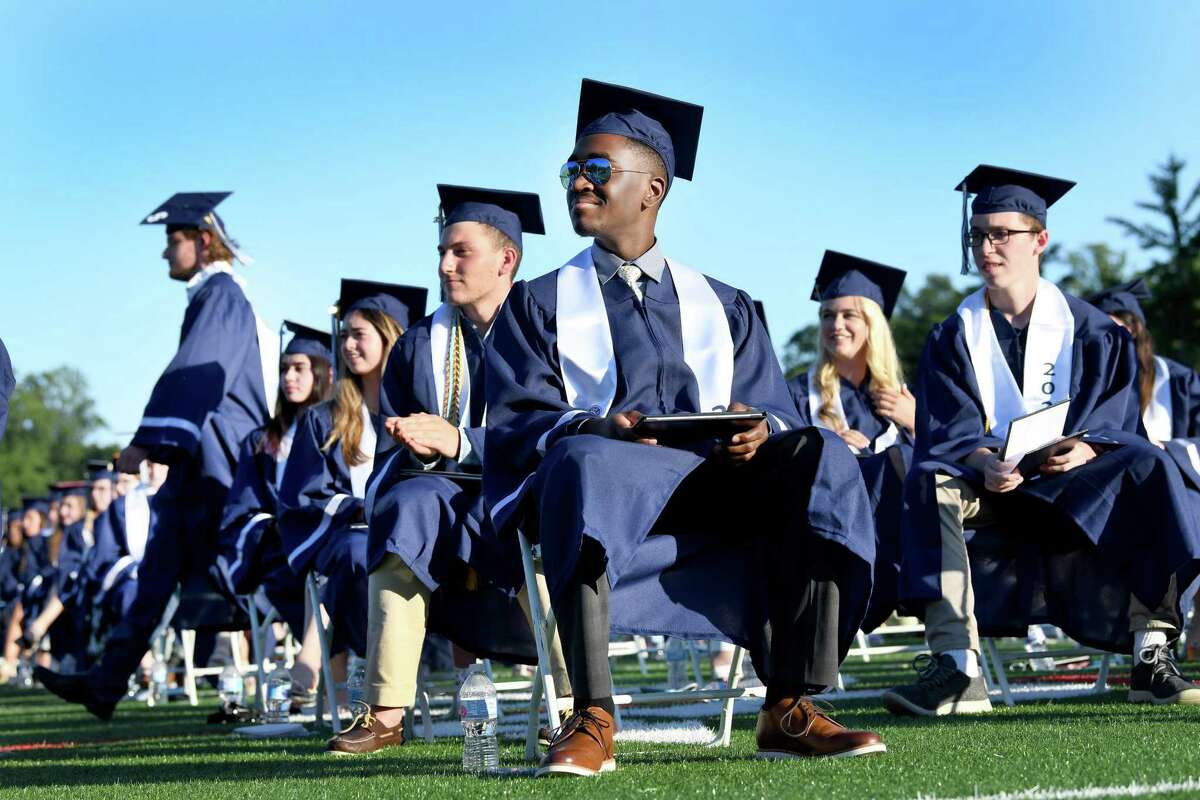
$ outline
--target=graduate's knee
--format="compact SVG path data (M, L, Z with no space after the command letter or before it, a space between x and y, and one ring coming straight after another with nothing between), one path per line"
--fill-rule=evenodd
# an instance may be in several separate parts
M557 473L565 470L567 474L584 475L590 465L609 458L613 448L621 446L623 443L593 435L564 436L551 447L543 461L543 468L552 470Z

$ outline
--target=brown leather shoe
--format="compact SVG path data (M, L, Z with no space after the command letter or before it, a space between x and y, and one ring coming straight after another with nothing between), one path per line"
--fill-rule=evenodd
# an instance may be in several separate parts
M536 773L538 777L553 775L593 776L616 770L613 740L614 728L613 717L602 708L593 706L581 711L574 711L550 742L550 750L543 759Z
M819 757L850 757L886 751L886 746L878 735L870 732L849 730L835 721L815 705L809 697L781 699L774 707L761 709L758 716L756 732L758 746L757 759L785 759Z
M349 727L327 741L326 752L337 755L354 755L374 752L386 747L399 746L404 743L403 730L403 722L393 727L386 727L371 711L370 706L364 703L360 703L355 706L356 716Z

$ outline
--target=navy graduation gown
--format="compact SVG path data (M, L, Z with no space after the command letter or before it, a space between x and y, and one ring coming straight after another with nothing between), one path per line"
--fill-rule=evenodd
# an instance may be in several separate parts
M876 536L876 556L872 597L862 628L869 632L884 622L897 607L899 587L901 519L903 512L903 492L904 476L911 465L913 449L911 437L902 430L895 444L878 453L874 452L876 442L889 428L892 422L876 413L869 392L870 376L858 388L843 378L839 379L840 395L847 424L871 440L871 450L857 456L874 517ZM793 397L801 423L806 426L816 424L810 411L808 373L802 372L788 381L788 387Z
M254 313L243 292L231 275L218 272L209 276L189 297L177 352L155 386L132 444L149 449L152 459L172 466L166 482L153 499L161 514L169 509L173 517L169 528L176 531L204 563L212 560L221 511L233 476L239 444L254 429L264 424L269 417Z
M520 569L519 554L513 540L501 547L484 510L479 486L459 483L448 477L400 475L401 470L423 469L422 463L384 432L378 440L374 472L369 483L370 511L368 570L374 571L388 552L401 559L432 594L427 628L479 656L536 663L536 652L527 620L506 580L502 589L489 580L493 574L508 575ZM431 354L432 315L411 326L392 351L382 384L380 406L383 419L423 413L439 416L436 381ZM462 430L472 449L463 462L444 460L435 465L437 470L479 474L485 449L484 345L471 325L463 321L463 336L470 383L468 426ZM468 566L480 580L477 585L467 589Z
M1166 450L1179 467L1190 490L1200 491L1200 471L1193 456L1200 460L1200 375L1195 370L1171 359L1164 358L1168 368L1168 381L1172 402L1171 415L1172 431L1170 440L1164 443Z
M1195 577L1200 546L1195 518L1187 504L1181 478L1167 455L1138 435L1138 403L1132 387L1136 364L1131 338L1104 314L1076 298L1065 295L1076 322L1067 431L1089 429L1089 440L1116 442L1090 463L1059 476L1028 479L1014 492L988 497L1002 517L1006 547L1037 551L1036 564L994 560L978 565L972 556L977 617L986 633L989 616L1006 629L1023 631L1027 622L1053 621L1078 640L1114 649L1126 646L1128 635L1125 617L1129 590L1151 609L1160 603L1172 574L1178 572L1185 586ZM901 597L922 603L940 596L941 546L933 477L939 472L982 485L982 475L961 461L980 446L999 450L1003 441L985 431L985 417L959 316L955 313L931 331L922 358L915 393L918 399L916 450L905 488L907 506L902 541ZM1095 546L1083 550L1086 563L1072 556L1081 541ZM1012 599L1014 585L1022 597Z
M750 646L765 624L764 606L754 600L761 586L757 549L739 532L710 530L707 518L693 519L694 535L648 535L678 487L705 459L691 451L556 432L548 437L543 459L536 443L569 409L560 373L556 331L557 271L514 287L494 327L487 359L488 424L484 476L484 493L498 531L508 535L517 524L537 530L551 596L556 596L573 574L585 536L603 547L611 588L611 623L615 630L725 639ZM661 282L646 281L644 303L638 303L622 280L610 280L602 286L618 374L612 411L637 410L648 414L698 411L698 386L684 359L679 302L668 265ZM814 534L829 542L860 566L843 601L842 639L847 643L857 629L870 592L874 542L868 501L854 457L833 433L812 429L825 443L807 508L799 509ZM735 351L731 398L768 412L772 434L797 424L795 409L767 335L747 294L708 278L725 311Z
M240 444L237 468L223 513L218 548L218 568L227 590L234 595L252 594L261 586L271 603L297 635L302 635L304 615L303 583L288 566L276 522L278 509L277 458L261 448L266 427L254 430Z
M15 387L15 381L8 352L2 340L0 340L0 440L2 440L6 429L9 406L9 399Z
M359 654L365 653L367 602L366 535L363 498L353 495L350 467L343 457L340 441L336 441L326 450L321 450L332 429L332 400L306 408L298 418L297 429L279 490L277 524L287 561L292 571L301 576L312 570L328 578L322 598L333 620L335 651L347 644ZM381 424L376 414L371 421L378 431Z

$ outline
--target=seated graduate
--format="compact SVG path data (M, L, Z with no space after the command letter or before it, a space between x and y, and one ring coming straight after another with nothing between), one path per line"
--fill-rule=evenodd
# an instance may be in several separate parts
M427 291L420 288L342 279L336 317L340 324L338 376L332 398L302 411L279 487L277 523L289 567L300 577L312 571L327 579L322 599L333 624L332 649L337 655L348 648L360 656L366 652L367 604L366 523L363 507L367 482L372 470L380 422L379 411L380 383L388 355L406 327L423 316Z
M329 752L364 753L403 743L404 712L415 700L419 662L427 630L443 636L474 655L512 661L537 661L529 626L514 595L493 585L488 576L503 556L485 514L479 487L487 409L483 383L484 351L493 322L510 289L523 252L522 234L544 234L538 195L439 184L441 219L438 272L445 302L407 331L390 355L379 402L385 427L376 449L376 466L367 490L369 595L369 611L365 701L351 727L328 741Z
M137 483L112 502L107 511L96 518L94 529L94 543L84 562L76 594L78 607L86 610L82 626L82 636L86 642L86 656L97 657L103 650L103 645L112 629L130 610L137 595L139 570L148 542L158 527L158 513L151 499L165 482L169 473L169 466L148 461L140 466Z
M905 271L834 251L826 251L815 283L812 298L821 302L817 363L788 382L802 423L832 430L842 438L858 458L872 506L876 527L876 558L872 598L861 628L869 632L886 620L896 608L900 555L900 527L904 478L910 465L915 424L915 399L904 383L899 360L888 323L905 279Z
M91 510L89 516L92 520L104 514L116 497L117 473L112 469L111 462L103 460L89 461L88 470L89 474Z
M733 641L747 646L769 693L757 725L760 758L863 754L886 749L874 733L848 731L818 710L807 696L836 683L839 663L856 633L870 594L875 539L868 500L854 457L835 434L814 428L796 430L795 408L765 331L747 294L707 277L668 257L655 235L656 219L674 178L692 178L702 107L585 79L580 102L576 144L560 175L574 229L595 242L557 271L515 285L495 325L487 360L488 427L484 471L485 498L499 535L510 535L517 525L538 539L574 694L574 713L553 741L539 774L593 775L614 769L613 706L607 651L611 629ZM720 437L692 441L689 447L667 447L633 428L643 415L714 411L765 411L762 421L742 420Z
M273 606L298 640L305 635L304 581L289 568L276 524L279 484L286 467L302 411L312 405L329 400L332 389L332 334L286 320L283 325L292 335L280 357L278 390L273 415L266 425L250 433L240 444L238 465L223 514L217 561L225 586L232 595L253 595L261 589L266 601Z
M57 483L56 489L60 494L59 526L49 540L47 548L48 557L45 569L35 580L37 600L27 596L26 607L31 613L25 631L25 640L34 646L50 633L51 656L61 664L69 656L75 664L82 660L84 645L73 614L64 614L68 600L76 590L85 559L94 542L94 538L88 505L91 492L90 481Z
M0 631L5 637L0 643L0 684L4 684L16 674L22 618L18 620L12 631L10 642L10 623L20 611L19 599L23 589L22 580L28 553L25 543L24 509L19 506L7 512L5 540L0 544Z
M1143 429L1150 441L1167 452L1180 469L1192 504L1200 504L1200 398L1200 373L1174 360L1156 354L1141 302L1151 298L1150 290L1140 278L1108 289L1089 297L1088 301L1106 313L1133 336L1138 363L1137 394ZM1200 658L1200 607L1193 615L1187 641L1188 660ZM1185 611L1192 606L1185 595L1181 606Z
M1075 184L1015 170L981 166L963 180L963 269L971 250L985 286L964 300L956 313L932 330L924 350L915 391L918 400L916 453L906 486L901 601L924 609L927 640L933 655L918 658L919 682L884 693L883 700L892 713L931 715L991 710L978 662L977 595L980 614L1002 600L973 582L965 531L998 522L1013 543L1039 547L1038 568L1048 575L1001 576L1007 581L994 589L1022 595L1003 600L1026 608L1035 602L1024 594L1039 592L1046 619L1014 620L1015 628L1036 621L1054 622L1079 641L1128 647L1131 633L1134 654L1153 649L1151 661L1139 660L1132 673L1130 699L1172 703L1189 696L1190 685L1180 677L1167 644L1179 629L1178 588L1189 585L1197 570L1200 541L1179 473L1165 454L1138 435L1134 348L1128 334L1091 305L1066 294L1040 275L1040 258L1049 243L1046 210ZM1029 478L999 457L1012 420L1044 407L1069 399L1064 435L1087 429L1084 439L1067 439ZM1102 567L1107 566L1123 590L1098 592L1088 580L1093 570L1056 570L1060 562L1080 547ZM967 199L976 194L968 219Z
M42 536L49 519L49 497L28 497L23 499L20 517L22 521L22 539L21 550L5 592L8 601L6 626L4 630L3 656L10 669L14 671L24 649L21 645L26 617L23 598L30 583L42 570L47 557L46 546L48 539Z
M161 254L168 267L168 277L186 285L187 304L177 351L153 388L137 430L117 461L119 471L136 473L146 459L171 465L168 480L154 498L155 511L162 519L149 543L140 570L137 598L110 636L102 657L89 674L59 674L39 670L37 678L48 690L69 702L80 703L100 719L110 719L117 702L126 696L129 677L138 666L177 587L190 576L206 576L215 559L220 517L236 465L237 444L269 417L268 398L274 396L277 377L277 337L256 315L243 289L245 281L233 272L233 259L245 262L215 209L229 192L177 193L143 219L141 225L165 225L165 246ZM206 635L199 640L196 661L205 663L216 636Z

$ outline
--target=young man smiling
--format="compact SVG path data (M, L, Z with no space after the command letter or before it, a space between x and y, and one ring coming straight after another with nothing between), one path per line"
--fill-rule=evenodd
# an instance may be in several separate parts
M1131 339L1102 312L1062 291L1040 275L1040 260L1048 245L1047 209L1075 184L1015 170L981 165L962 181L964 272L970 249L986 286L965 299L956 313L931 331L919 369L916 451L906 487L907 511L903 533L902 598L924 607L926 637L934 656L918 659L919 682L884 693L883 700L892 713L930 715L988 711L991 707L980 671L976 594L984 604L1014 603L1010 616L1047 617L1080 641L1134 649L1131 701L1200 703L1200 692L1179 675L1170 647L1180 628L1179 594L1197 575L1200 541L1179 474L1167 456L1138 435L1138 404L1133 392L1136 363ZM967 549L968 531L1001 522L1003 535L1050 546L1039 553L1038 574L1002 575L1004 599L974 584ZM1088 430L1088 436L1063 444L1028 478L998 454L1014 418L1069 400L1064 433ZM1081 534L1094 545L1083 560L1073 560ZM966 195L976 194L968 219Z
M80 703L100 719L110 719L116 702L124 696L129 675L136 669L179 581L188 573L206 573L216 558L216 540L225 496L232 481L238 442L269 417L267 398L275 396L277 341L269 329L257 318L232 267L232 259L243 260L215 210L229 192L175 194L143 220L142 224L165 225L167 243L163 253L170 279L186 283L188 303L178 350L154 388L137 431L116 464L123 473L137 473L145 460L171 465L168 480L152 501L158 520L139 569L137 597L109 638L104 655L88 674L59 674L39 669L38 678L50 691L70 702Z
M748 295L670 259L655 236L656 221L673 179L692 177L702 108L610 84L583 81L574 149L560 173L573 228L594 242L559 270L514 287L495 324L487 362L488 422L483 491L498 532L508 537L516 526L538 538L574 693L574 713L554 738L539 774L594 775L614 769L613 703L607 657L610 628L735 641L748 646L768 694L757 725L760 758L861 755L886 749L876 734L847 730L817 709L808 696L836 682L838 665L858 627L870 593L874 538L868 499L854 457L835 434L796 427L795 410L767 336ZM717 439L702 437L677 447L663 446L633 427L643 415L753 409L765 411L762 421L746 420Z
M415 701L418 667L427 629L442 635L468 651L486 657L535 662L532 636L511 580L499 586L492 578L501 563L516 563L515 547L499 548L482 505L479 489L487 405L483 383L484 351L494 320L510 289L524 251L523 234L544 234L539 197L534 194L445 185L437 186L445 218L438 247L440 280L445 303L408 330L390 354L379 403L385 432L378 440L374 470L367 487L369 602L365 703L350 727L327 742L329 753L360 754L402 744L404 711Z

